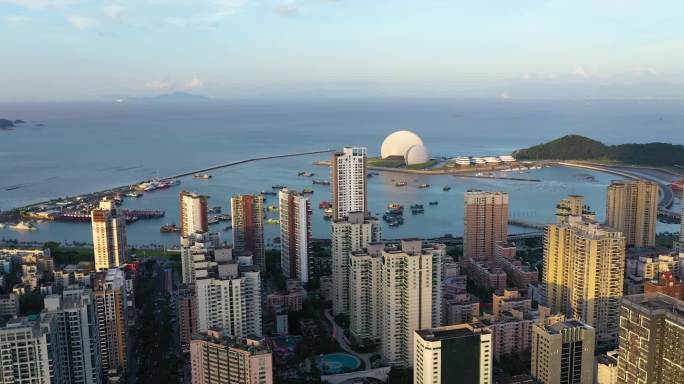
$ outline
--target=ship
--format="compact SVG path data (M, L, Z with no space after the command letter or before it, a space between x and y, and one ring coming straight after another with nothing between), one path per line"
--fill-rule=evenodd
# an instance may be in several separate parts
M212 177L212 175L204 173L200 173L202 174L195 174L194 173L193 178L198 179L205 179L203 180L211 179Z
M333 211L332 207L330 207L325 209L324 210L323 215L324 219L329 220L331 219L333 215Z
M429 202L430 207L431 206L435 206L438 205L438 201L433 201Z
M175 233L180 232L180 228L175 224L166 224L160 227L160 232L163 233Z
M206 212L209 214L220 214L222 211L222 207L218 206L216 206L211 208Z
M279 211L279 207L276 205L268 205L267 208L268 211L274 212Z
M277 193L273 191L261 191L261 195L268 195L273 196L277 195Z
M324 209L329 208L333 205L328 201L321 201L319 204L319 209Z
M216 224L220 222L220 220L217 216L213 216L208 218L208 223L209 225Z
M415 204L410 207L411 209L412 214L420 214L424 213L424 208L423 204Z
M277 219L273 218L270 218L265 221L267 225L268 224L278 224L281 222Z
M309 188L304 188L302 191L303 194L313 194L314 192L315 191Z
M36 228L33 224L26 222L21 221L15 224L11 224L8 228L19 231L33 231L37 230L37 226Z
M277 190L288 188L284 185L277 184L272 186L272 189Z
M136 198L142 197L144 195L141 192L137 191L132 191L126 194L127 197Z
M330 185L330 181L328 180L312 180L312 183L316 185Z
M408 183L404 181L400 181L402 182L396 182L395 185L397 187L402 187L407 185Z
M451 187L447 185L443 187L442 190L446 192L451 190Z
M418 188L422 188L421 189L425 188L429 188L430 186L430 184L424 183L423 183L419 185Z
M315 174L310 172L304 171L300 171L299 173L298 171L298 176L309 177L313 177L314 175Z

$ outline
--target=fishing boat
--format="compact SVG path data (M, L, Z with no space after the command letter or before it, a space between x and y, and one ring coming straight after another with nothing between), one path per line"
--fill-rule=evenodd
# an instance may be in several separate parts
M310 172L304 171L300 171L299 173L298 171L298 176L309 177L315 176L313 175L315 174Z
M166 224L160 227L160 232L163 233L175 233L180 232L180 228L175 224Z
M438 205L438 201L433 201L429 202L430 207L431 206L435 206Z
M330 185L330 181L328 180L312 180L312 183L316 185Z
M400 181L402 182L396 182L395 185L397 187L403 187L408 185L408 183L404 181Z
M212 175L204 173L199 173L201 174L195 174L194 173L193 178L198 179L205 179L203 180L211 179L212 177Z
M447 185L442 188L444 192L445 191L446 193L446 191L450 191L451 189L451 187Z
M429 188L430 186L430 184L424 183L421 184L417 187L422 189L426 188Z
M415 214L420 214L424 213L424 208L423 204L415 204L410 207L411 209L412 214L417 215Z
M309 188L304 188L302 191L303 194L313 194L314 192L314 190Z

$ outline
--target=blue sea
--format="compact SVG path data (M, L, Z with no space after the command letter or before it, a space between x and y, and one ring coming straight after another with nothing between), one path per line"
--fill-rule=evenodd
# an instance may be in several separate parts
M0 117L28 121L12 131L0 131L0 211L60 196L72 196L241 159L354 145L367 146L371 155L378 154L383 138L394 130L407 129L420 135L433 156L497 155L573 133L580 134L611 144L660 141L684 145L684 101L548 101L428 99L370 100L222 101L171 104L132 102L0 104ZM409 176L387 173L369 180L369 196L372 213L380 213L389 202L425 204L425 215L407 216L405 226L383 229L385 237L459 235L462 231L462 193L469 188L506 190L511 193L511 216L539 222L551 221L556 201L570 193L581 193L600 215L605 211L605 187L615 176L566 168L547 168L518 176L541 179L541 183L494 180L478 180L446 176ZM326 178L328 170L311 164L327 155L314 155L255 162L210 172L215 178L205 181L185 177L179 187L148 193L139 200L128 199L123 206L167 210L166 218L129 225L130 244L177 244L177 235L159 234L160 225L177 221L177 195L182 188L211 195L211 205L220 205L227 211L230 194L258 192L278 183L298 189L311 186L311 179L296 177L299 170L315 172L315 178ZM38 231L24 234L0 229L0 237L28 240L91 241L88 224L42 223ZM315 186L313 196L315 237L328 237L329 229L318 208L318 201L331 199L328 187ZM391 179L407 180L409 187L395 188ZM425 181L433 187L422 191L415 186ZM278 226L270 226L266 237L274 237ZM659 225L659 230L676 230L676 226ZM451 185L452 191L442 192L443 185ZM429 201L439 201L439 206L427 206ZM229 232L222 232L229 241Z

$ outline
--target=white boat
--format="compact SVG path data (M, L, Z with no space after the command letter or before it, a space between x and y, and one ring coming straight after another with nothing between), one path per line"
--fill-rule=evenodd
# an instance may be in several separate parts
M15 230L22 231L34 231L38 229L32 224L23 221L16 224L10 225L10 228Z

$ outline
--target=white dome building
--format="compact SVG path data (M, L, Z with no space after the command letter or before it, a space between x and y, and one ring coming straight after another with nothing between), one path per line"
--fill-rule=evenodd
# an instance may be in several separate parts
M424 163L429 161L429 153L420 137L411 131L403 130L392 133L386 137L381 146L381 158L386 159L390 157L402 157L405 161L407 165L419 164Z

